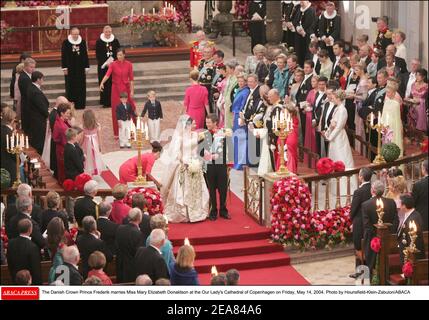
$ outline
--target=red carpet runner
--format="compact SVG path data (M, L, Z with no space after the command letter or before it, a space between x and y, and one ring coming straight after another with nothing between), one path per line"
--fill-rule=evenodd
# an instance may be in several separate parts
M306 285L310 284L290 265L290 258L283 250L282 246L269 242L270 229L260 226L245 214L243 210L243 202L230 191L228 198L227 206L230 212L231 220L219 218L214 222L207 220L203 222L193 223L169 224L169 238L174 246L175 255L179 247L183 244L186 236L194 247L196 252L195 267L199 274L200 284L209 285L211 276L210 271L212 266L216 266L219 272L224 272L229 269L234 268L240 271L240 285ZM110 171L104 171L101 176L112 188L118 181Z

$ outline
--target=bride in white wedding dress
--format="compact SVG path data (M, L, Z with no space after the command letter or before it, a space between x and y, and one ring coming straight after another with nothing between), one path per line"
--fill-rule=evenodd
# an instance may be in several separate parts
M202 167L202 163L198 154L198 133L192 130L195 122L188 115L182 115L179 119L171 141L169 145L164 151L160 159L163 170L161 181L162 186L161 191L161 195L164 202L164 213L170 222L174 223L203 221L207 218L209 210L209 194L204 177Z

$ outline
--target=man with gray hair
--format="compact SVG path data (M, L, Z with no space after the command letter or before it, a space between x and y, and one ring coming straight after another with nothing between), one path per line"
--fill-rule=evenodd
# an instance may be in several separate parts
M62 281L66 285L82 285L83 281L83 277L78 270L78 264L80 260L80 254L78 248L75 246L66 246L63 250L62 254L63 258L63 265L59 266L56 271L56 279Z
M164 244L165 240L165 232L161 229L153 229L150 235L150 246L146 247L141 247L137 250L134 262L137 275L147 274L151 279L154 282L161 278L170 279L169 274L167 266L162 256L160 249Z
M30 196L22 196L18 197L16 204L17 213L10 219L8 227L6 231L9 239L15 238L19 236L18 226L19 222L23 219L27 219L31 220L33 226L33 230L31 234L31 240L42 250L45 246L45 240L42 235L39 224L33 219L31 215L33 207L33 200Z
M145 239L143 239L139 226L142 220L142 211L138 208L132 208L128 213L129 220L129 224L120 225L117 230L115 242L116 244L117 252L117 279L118 283L126 283L135 281L137 275L135 270L134 259L138 248L145 245Z
M421 167L421 173L423 178L414 184L412 190L412 195L414 199L415 203L415 208L420 214L422 218L422 223L423 231L428 231L428 197L429 199L428 190L429 181L428 178L428 158L422 162Z
M151 279L147 274L142 274L144 275L139 275L136 280L136 283L134 284L141 286L149 286L153 285L153 281Z
M32 74L36 67L36 61L30 57L29 57L24 60L24 68L23 73L22 71L18 80L18 86L21 96L21 118L22 128L27 135L28 135L31 122L31 120L28 116L28 101L27 92L29 87L33 86L31 78Z
M8 229L8 225L13 216L15 216L18 212L17 208L16 203L13 203L8 205L5 211L5 217L6 232ZM30 185L23 183L18 186L16 193L17 192L18 197L24 196L32 198L32 189ZM42 210L42 209L39 205L35 204L33 204L31 215L33 220L34 220L39 224L41 224Z
M112 210L112 206L108 202L104 201L98 205L99 217L97 221L97 228L101 235L101 239L105 242L107 246L114 255L116 254L115 239L117 230L119 225L110 220L109 217Z
M114 259L111 251L108 248L104 241L100 239L100 233L97 229L97 224L95 219L91 216L87 216L82 219L83 233L77 239L76 243L80 252L82 260L82 274L84 278L86 278L89 270L88 261L89 257L93 252L98 251L102 252L105 256L107 264Z
M89 180L84 186L84 190L85 196L77 198L75 203L74 210L74 217L79 227L82 227L81 222L82 224L82 219L86 216L93 216L94 218L98 218L98 205L94 198L98 191L98 183L94 180Z
M399 219L395 200L383 197L385 190L385 186L383 182L378 179L371 184L371 192L373 197L362 204L362 210L364 230L364 240L366 264L372 272L373 267L374 269L376 256L370 245L372 240L376 235L376 229L374 225L378 224L379 218L377 212L377 208L383 208L384 215L382 219L383 223L387 224L391 233L395 233L399 224Z

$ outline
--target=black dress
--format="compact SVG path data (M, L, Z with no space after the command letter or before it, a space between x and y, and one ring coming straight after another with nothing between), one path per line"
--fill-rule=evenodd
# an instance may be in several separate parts
M96 55L97 63L98 79L99 85L107 72L109 66L106 66L102 69L103 64L111 57L115 60L117 59L116 56L118 48L119 50L120 45L119 41L112 35L110 41L104 41L108 39L103 38L103 33L96 42ZM111 77L104 83L104 90L100 92L100 104L104 107L111 107L111 84L112 86Z
M86 104L86 68L89 68L89 62L86 41L80 38L76 42L72 40L70 36L62 43L62 68L68 70L68 75L65 76L66 95L69 101L74 102L76 109L84 109ZM73 45L70 41L71 39L74 44Z

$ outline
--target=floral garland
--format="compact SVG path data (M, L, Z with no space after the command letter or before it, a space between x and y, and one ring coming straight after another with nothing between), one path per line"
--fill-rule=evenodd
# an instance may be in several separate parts
M249 18L249 1L247 0L237 0L234 5L235 11L234 15L235 19L244 20L248 20ZM245 32L249 32L249 23L245 21L242 25Z
M301 250L331 247L338 244L343 244L349 242L351 238L351 233L350 206L332 210L324 210L315 212L311 212L311 192L306 184L296 177L287 177L274 183L272 191L271 203L272 209L272 226L271 228L273 241L281 243L286 246L292 246L299 247Z
M147 212L151 215L162 214L164 209L163 200L162 202L161 196L158 190L151 188L137 187L128 191L127 195L124 199L124 202L130 206L132 206L132 196L135 194L141 194L145 197L146 203L145 208Z

